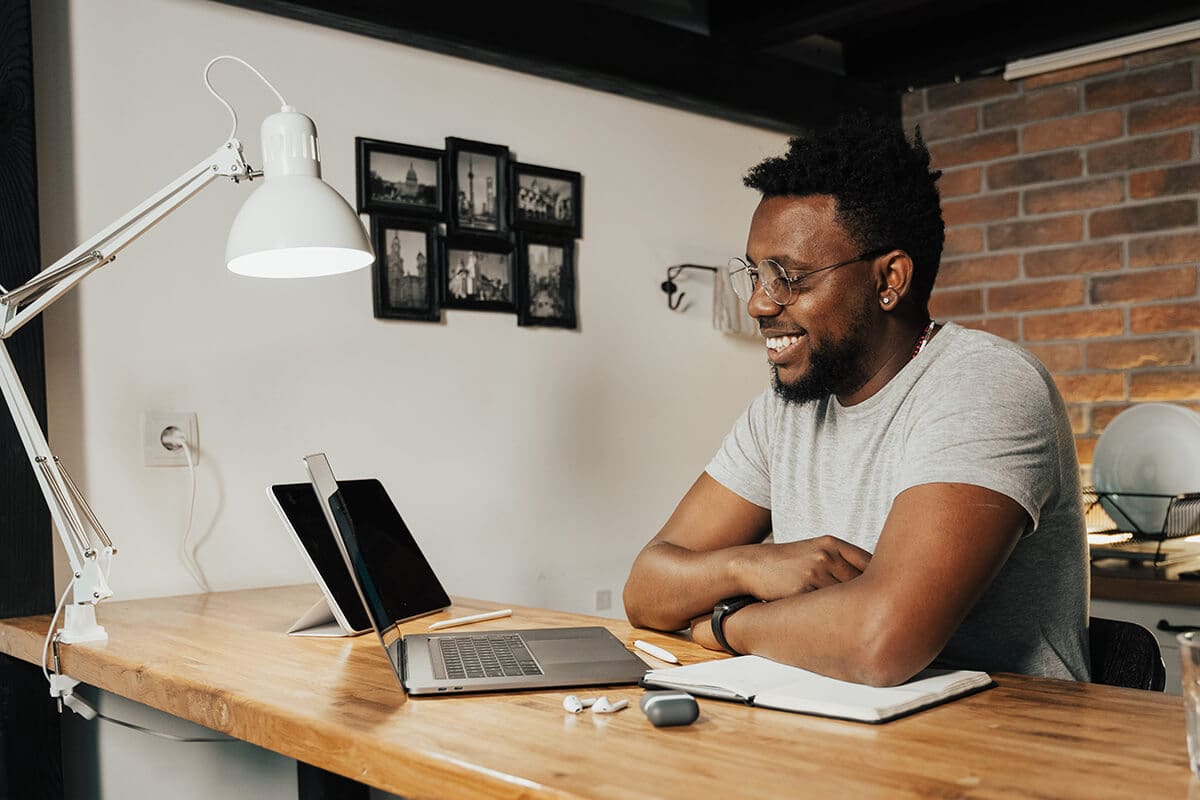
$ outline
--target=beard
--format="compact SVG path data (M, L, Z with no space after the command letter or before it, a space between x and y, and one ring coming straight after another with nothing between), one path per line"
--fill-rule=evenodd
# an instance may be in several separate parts
M861 305L854 310L849 328L845 334L835 341L819 346L813 346L810 353L808 370L798 379L789 383L783 381L776 366L772 364L772 382L775 393L786 403L801 404L839 394L849 393L865 384L870 374L865 361L870 336L871 322L866 306Z

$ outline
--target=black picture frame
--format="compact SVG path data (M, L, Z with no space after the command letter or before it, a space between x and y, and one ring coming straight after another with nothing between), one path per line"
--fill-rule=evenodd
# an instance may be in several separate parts
M422 218L442 218L446 211L445 165L446 155L443 150L361 137L356 137L357 206L360 213L377 213Z
M509 179L511 225L514 230L540 232L575 238L582 236L582 175L578 172L515 162L510 162Z
M445 244L442 275L440 286L442 307L451 308L514 313L516 309L516 277L517 269L512 245L507 239L500 241L490 237L462 235L448 238Z
M445 177L448 232L450 236L468 235L475 237L487 237L509 242L509 205L508 176L509 150L504 146L447 136L445 140Z
M440 224L436 221L379 215L371 215L372 240L377 256L372 269L373 281L374 314L376 318L440 322L440 286L443 264Z
M519 233L517 241L517 307L518 325L569 328L578 328L576 309L575 242L573 238L533 232ZM546 267L558 261L557 273ZM556 259L554 252L560 250L560 257Z

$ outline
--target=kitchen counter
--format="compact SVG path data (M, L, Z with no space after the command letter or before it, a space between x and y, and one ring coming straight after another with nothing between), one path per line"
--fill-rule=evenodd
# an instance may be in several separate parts
M1155 567L1146 563L1115 558L1098 558L1091 561L1091 598L1130 602L1196 606L1200 607L1200 580L1180 578L1178 573L1200 569L1200 553L1190 558L1176 560L1164 566Z

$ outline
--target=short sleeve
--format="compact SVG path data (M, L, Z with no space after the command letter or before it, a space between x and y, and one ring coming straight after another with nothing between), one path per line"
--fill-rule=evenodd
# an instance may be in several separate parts
M944 371L921 394L908 420L902 475L895 492L927 483L967 483L987 488L1010 497L1025 509L1032 521L1031 531L1038 526L1040 512L1060 481L1060 426L1061 400L1052 380L1018 351L994 346L974 352Z
M754 399L725 438L720 448L705 470L709 475L724 486L750 502L763 508L771 509L770 452L770 436L772 413L772 393L768 391Z

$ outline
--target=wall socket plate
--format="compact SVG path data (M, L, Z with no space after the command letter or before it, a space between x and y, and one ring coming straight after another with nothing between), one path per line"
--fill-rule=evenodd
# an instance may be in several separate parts
M612 589L600 589L595 591L594 600L594 610L601 611L611 609L613 604Z
M163 432L168 428L173 426L183 431L190 446L193 464L199 464L199 446L197 414L193 412L167 411L145 411L142 420L142 444L144 465L148 467L187 467L188 461L183 449L171 450L163 445L161 439Z

